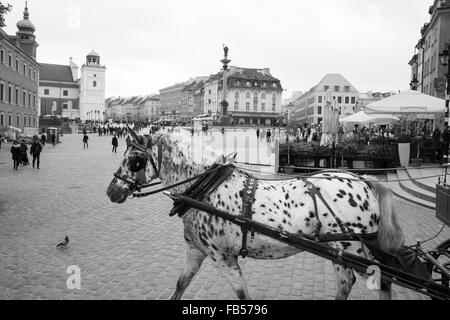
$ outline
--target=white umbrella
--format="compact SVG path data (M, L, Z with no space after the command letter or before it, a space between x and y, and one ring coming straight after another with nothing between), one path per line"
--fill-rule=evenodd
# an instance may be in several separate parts
M418 114L443 113L445 110L445 100L440 99L414 90L407 90L382 100L380 100L368 105L365 109L366 113L371 114L409 114L413 113Z
M340 120L340 122L347 123L386 123L395 121L399 121L400 119L394 116L387 114L368 114L363 111L361 111L357 113L347 117Z

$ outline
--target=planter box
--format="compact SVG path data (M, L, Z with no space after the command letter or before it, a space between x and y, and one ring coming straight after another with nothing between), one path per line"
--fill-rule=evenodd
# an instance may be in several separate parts
M443 222L448 226L450 226L450 187L441 185L437 184L439 185L436 185L436 217Z

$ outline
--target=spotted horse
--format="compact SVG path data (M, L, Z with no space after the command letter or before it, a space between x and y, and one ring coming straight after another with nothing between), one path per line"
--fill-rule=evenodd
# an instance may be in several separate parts
M326 235L342 233L340 225L350 228L356 234L377 234L375 241L377 248L393 254L404 245L404 236L400 227L390 191L379 183L368 183L359 179L355 174L343 172L322 172L305 179L295 179L279 181L260 180L255 184L253 202L250 213L252 220L285 232L302 235ZM185 266L178 280L172 299L180 299L206 257L210 258L220 273L226 276L237 297L241 299L250 299L247 288L237 258L242 255L243 237L246 238L245 254L248 258L273 260L286 258L299 253L299 249L258 233L253 234L232 223L193 208L189 208L182 217L184 225L184 237L187 245ZM182 138L162 133L157 133L147 139L132 132L133 142L125 153L123 160L107 190L107 194L113 203L122 203L141 186L159 178L164 186L170 186L196 176L210 169L216 161L215 157L208 161L194 161L191 155L195 152L189 142ZM243 201L245 189L251 175L233 166L232 173L204 197L203 202L234 215L239 216L246 207ZM354 270L339 264L333 264L337 280L337 289L336 299L347 299L356 280ZM336 241L326 245L366 258L374 259L368 247L360 241ZM379 291L380 299L391 299L391 283L383 282ZM196 182L192 182L170 189L176 193L183 193ZM319 199L310 194L312 184L320 195ZM223 161L221 156L217 162Z

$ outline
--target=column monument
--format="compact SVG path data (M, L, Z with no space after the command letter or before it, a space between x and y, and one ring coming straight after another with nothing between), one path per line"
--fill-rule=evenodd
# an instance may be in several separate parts
M225 45L223 45L224 57L225 58L220 61L223 65L223 99L221 103L220 104L222 108L220 113L221 119L221 123L224 124L229 124L230 120L228 114L228 107L229 105L227 101L227 82L228 64L232 61L228 59L228 54L229 48Z

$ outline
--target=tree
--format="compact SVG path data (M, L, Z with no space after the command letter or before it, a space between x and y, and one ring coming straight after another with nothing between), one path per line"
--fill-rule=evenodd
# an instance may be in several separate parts
M11 11L12 7L10 4L3 4L1 1L0 4L0 27L4 27L6 26L4 22L4 14L5 16L7 12Z

